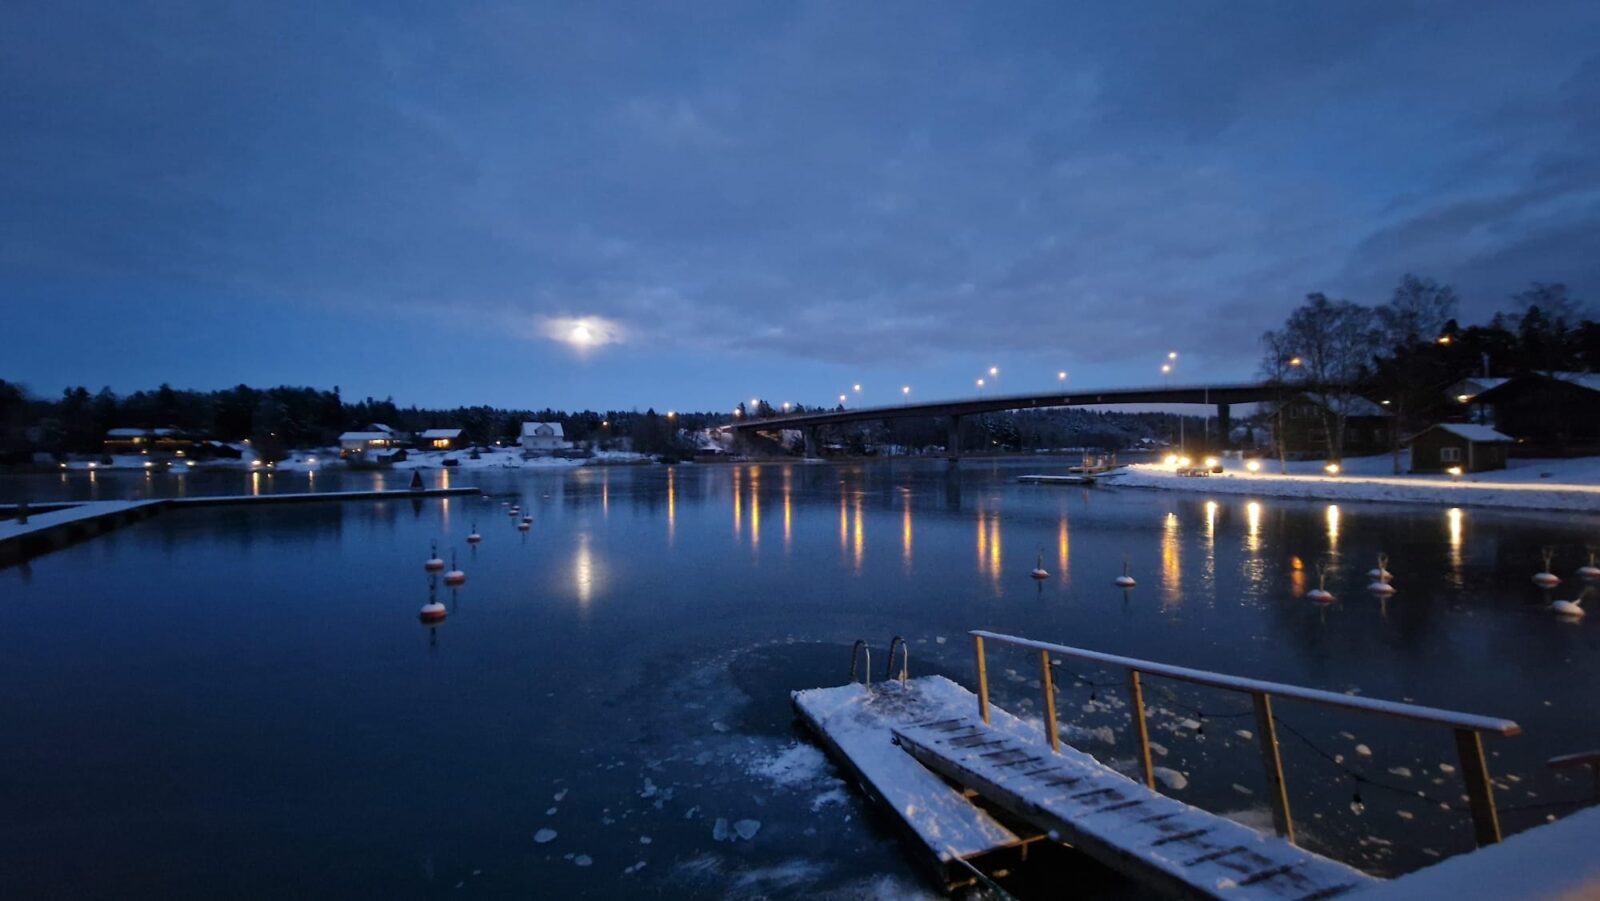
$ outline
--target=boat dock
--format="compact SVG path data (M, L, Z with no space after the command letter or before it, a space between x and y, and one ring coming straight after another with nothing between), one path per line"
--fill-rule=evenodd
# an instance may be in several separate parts
M27 508L26 522L21 519L21 505L9 505L3 510L10 518L0 522L0 566L8 566L104 533L125 524L146 519L170 508L301 503L365 500L395 500L482 494L480 488L474 487L295 493L230 496L210 496L121 501L57 502Z
M875 684L851 683L791 693L796 712L868 797L890 809L920 861L931 866L946 890L1004 875L999 866L1026 865L1030 845L1065 845L1156 894L1198 898L1324 899L1364 893L1384 881L1297 845L1273 713L1275 698L1445 726L1452 730L1479 847L1499 843L1500 833L1482 735L1520 735L1517 723L1506 720L1207 672L976 630L978 689L975 693L941 676L907 677ZM1247 694L1254 703L1258 740L1276 834L1268 834L1161 794L1156 788L1142 688L1145 677L1162 678ZM1132 733L1143 780L1128 777L1060 740L1052 668L1068 657L1127 670ZM1021 649L1039 661L1043 723L1028 723L989 702L985 642ZM1404 878L1426 892L1426 870Z
M1094 485L1097 479L1096 475L1084 473L1082 474L1052 475L1044 474L1030 474L1018 476L1016 482L1026 484L1073 485Z

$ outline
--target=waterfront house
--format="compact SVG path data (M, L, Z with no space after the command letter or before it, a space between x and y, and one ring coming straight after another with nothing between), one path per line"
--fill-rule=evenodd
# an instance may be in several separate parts
M371 423L365 429L342 433L339 437L340 452L342 457L357 456L362 455L369 451L384 451L404 445L403 437L393 429L381 423Z
M1487 424L1516 441L1513 451L1517 457L1600 455L1600 374L1556 372L1515 376L1467 398L1463 403L1474 409L1473 420Z
M554 454L571 446L565 439L563 427L560 422L523 422L521 428L520 443L526 452L537 455L545 455Z
M1411 456L1411 469L1412 473L1465 472L1478 472L1505 468L1510 449L1515 443L1514 439L1486 425L1463 423L1441 423L1428 428L1410 438Z
M1285 453L1292 458L1322 458L1330 453L1327 437L1327 410L1330 403L1345 414L1342 454L1351 457L1377 454L1389 451L1392 445L1392 417L1383 406L1363 397L1351 395L1330 400L1312 393L1301 393L1284 401L1281 420Z
M434 450L457 450L463 446L463 429L436 428L422 431L418 436L420 445L424 448Z

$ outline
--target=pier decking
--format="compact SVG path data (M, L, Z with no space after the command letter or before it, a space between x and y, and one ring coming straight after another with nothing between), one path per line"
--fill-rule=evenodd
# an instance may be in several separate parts
M1032 474L1017 476L1016 482L1026 484L1069 485L1093 485L1096 481L1096 476L1088 473L1062 475Z
M98 535L122 525L153 516L168 508L325 502L333 501L414 499L482 494L478 487L296 493L231 496L212 496L116 501L94 501L47 505L46 512L30 514L26 523L14 518L0 522L0 566L8 566ZM11 507L11 516L16 517L16 507Z

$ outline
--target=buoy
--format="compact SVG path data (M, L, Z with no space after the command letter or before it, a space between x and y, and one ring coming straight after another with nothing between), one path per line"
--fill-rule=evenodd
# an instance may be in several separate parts
M425 624L435 624L443 621L446 617L448 612L445 605L435 600L431 600L422 607L418 619Z
M513 518L517 516L520 512L519 506L515 505L511 505L508 510L508 515Z
M1551 572L1552 563L1554 555L1554 548L1546 547L1541 550L1545 569L1533 575L1532 582L1537 586L1543 588L1552 588L1558 586L1561 582L1560 578Z
M530 514L529 516L523 516L521 522L525 525L531 525L533 520Z
M1590 580L1600 580L1600 567L1595 566L1596 560L1596 554L1592 549L1589 553L1588 564L1580 567L1576 570L1575 575L1581 579Z
M1306 595L1307 599L1319 604L1329 604L1334 602L1335 598L1333 594L1325 589L1325 572L1319 564L1317 571L1319 578L1319 583L1318 587L1307 592Z
M1580 618L1585 615L1585 611L1580 604L1592 589L1586 586L1574 600L1556 600L1551 603L1550 609L1558 615L1563 617Z
M1396 589L1386 581L1379 580L1371 583L1367 589L1370 593L1377 595L1386 597L1395 593Z
M1392 580L1392 573L1387 570L1386 566L1389 559L1387 554L1383 553L1379 553L1378 558L1378 567L1372 570L1369 570L1368 577L1375 581L1388 582Z
M456 566L456 556L454 550L452 553L451 570L444 575L444 580L445 584L452 587L456 587L462 585L466 580L466 574Z
M531 519L525 519L518 523L517 527L519 531L528 532L531 527Z
M1042 559L1042 551L1038 557L1035 568L1031 571L1030 575L1033 579L1042 580L1049 578L1050 573L1043 568Z
M1126 589L1131 588L1136 586L1136 581L1129 573L1129 563L1125 558L1123 574L1114 580L1114 584L1118 587Z
M470 532L466 539L469 544L477 544L481 542L482 538L476 527L476 524L474 523Z
M432 573L442 571L445 565L443 560L437 556L436 541L430 544L430 558L425 561L425 571Z

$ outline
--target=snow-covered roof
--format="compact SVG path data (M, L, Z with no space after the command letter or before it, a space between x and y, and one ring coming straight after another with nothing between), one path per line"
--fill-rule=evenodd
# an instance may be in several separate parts
M1308 392L1299 396L1304 400L1315 405L1326 407L1332 406L1346 416L1388 417L1390 413L1385 407L1367 398L1356 395L1324 395Z
M1465 395L1469 397L1500 386L1510 379L1503 377L1483 377L1479 376L1462 379L1446 389L1447 396L1454 398Z
M1432 427L1443 430L1473 442L1484 443L1514 443L1514 439L1486 425L1462 423L1441 423Z
M1600 391L1600 375L1588 373L1555 373L1555 377L1561 380L1578 385L1592 391Z
M118 438L141 437L146 436L147 430L140 428L114 428L107 431L106 436L109 438Z
M522 422L521 436L534 436L542 434L557 437L564 437L563 426L558 422ZM549 432L541 432L541 428L548 428Z
M397 431L386 424L373 422L368 425L368 430L380 432L393 436Z
M425 440L442 439L451 439L459 437L462 433L463 429L427 429L420 433L420 437Z
M355 431L343 433L339 436L339 441L355 441L388 440L393 436L389 433L378 431Z

